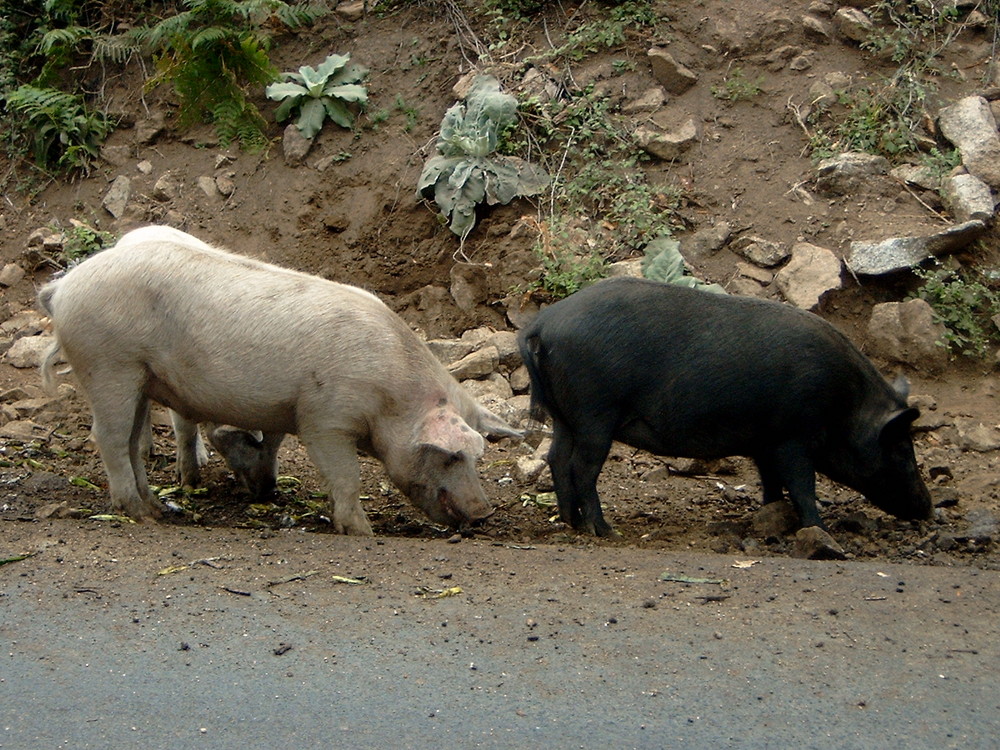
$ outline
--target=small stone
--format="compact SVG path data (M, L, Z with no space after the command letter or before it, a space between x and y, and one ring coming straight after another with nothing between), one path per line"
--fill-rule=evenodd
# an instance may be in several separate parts
M143 160L137 163L136 167L139 172L144 175L150 175L153 169L153 166L151 162L147 160Z
M25 270L15 263L7 263L0 271L0 286L7 287L16 286L25 276Z
M825 531L817 526L810 526L799 530L796 534L792 555L798 558L816 560L846 560L846 555L842 547Z
M112 183L102 202L102 204L109 213L116 218L120 218L124 212L131 195L131 180L123 175L119 175Z
M731 243L731 250L758 266L769 267L777 266L790 256L790 252L779 243L754 236L745 236Z
M296 166L301 165L312 146L313 140L305 137L293 122L286 127L284 131L282 144L285 163L289 166Z
M762 505L759 509L754 512L751 521L751 528L758 537L780 537L794 529L799 525L800 521L796 508L792 503L783 500Z
M24 336L16 340L3 357L4 362L20 369L34 368L40 366L42 358L54 342L54 337L45 335L37 336Z
M675 60L671 54L660 48L652 48L647 53L653 75L666 91L673 94L680 94L693 86L698 80L696 75L685 66Z

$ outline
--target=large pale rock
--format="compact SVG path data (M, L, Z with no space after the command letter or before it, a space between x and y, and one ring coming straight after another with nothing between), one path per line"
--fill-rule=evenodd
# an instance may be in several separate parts
M997 131L997 124L986 99L978 96L970 96L962 99L950 106L942 109L939 114L939 122L941 133L958 148L962 156L963 164L968 171L992 187L1000 187L1000 135Z
M728 222L720 221L715 224L698 230L691 234L685 235L679 238L680 252L685 259L692 260L708 257L719 251L729 240L732 234L732 227Z
M943 343L946 330L942 324L934 322L932 309L926 301L918 299L878 304L873 307L868 329L871 346L870 353L883 358L904 363L932 372L939 372L948 362L948 352Z
M684 65L675 60L672 55L662 48L652 48L647 53L654 77L663 87L668 92L674 94L680 94L692 87L698 80L696 75Z
M102 204L109 213L117 219L121 217L125 210L131 195L131 180L127 177L123 175L119 175L112 183L102 202Z
M733 251L756 265L764 267L774 267L781 263L789 257L790 252L783 244L754 236L744 236L732 243L731 247Z
M994 199L988 184L971 174L957 174L945 178L941 187L941 193L944 203L957 221L964 222L971 220L976 220L987 222L991 220L994 214Z
M876 242L862 241L852 241L846 263L849 269L860 275L880 275L908 269L933 257L943 255L963 249L983 235L987 229L984 221L972 220L928 236L892 238Z
M859 43L865 41L874 29L874 25L869 16L859 9L852 7L842 7L835 12L834 19L834 25L839 34L848 39Z
M44 355L54 342L54 337L45 335L25 336L16 340L3 357L3 361L17 368L24 369L38 367Z
M777 274L774 280L785 299L801 309L810 310L818 305L823 295L842 286L841 273L841 262L830 250L808 243L802 242L792 246L791 259Z
M282 144L284 160L287 166L298 166L303 163L313 143L313 140L305 137L301 132L295 123L291 123L284 129Z
M885 174L889 168L889 163L884 157L860 152L846 152L820 161L816 169L816 188L820 193L828 195L847 195L862 191L873 177Z
M646 125L639 127L635 133L638 145L653 156L666 161L671 161L676 159L698 142L699 135L697 123L694 118L690 118L673 131L662 131Z
M457 380L474 379L485 377L496 371L499 363L499 353L495 347L489 346L472 352L461 359L448 366L449 371Z

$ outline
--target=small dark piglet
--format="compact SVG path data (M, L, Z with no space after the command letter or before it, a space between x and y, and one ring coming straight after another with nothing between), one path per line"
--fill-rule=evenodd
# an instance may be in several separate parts
M901 378L891 386L843 334L817 316L777 302L716 294L638 279L612 279L595 284L541 311L519 334L519 347L530 375L533 410L537 419L548 413L553 419L553 443L548 455L562 520L575 528L602 536L616 535L602 514L596 487L597 478L614 440L661 455L708 459L740 454L753 459L760 473L765 504L782 499L786 489L805 526L823 526L817 508L815 471L858 491L879 508L903 519L925 519L931 514L931 499L916 464L910 428L919 411L907 405L908 384Z

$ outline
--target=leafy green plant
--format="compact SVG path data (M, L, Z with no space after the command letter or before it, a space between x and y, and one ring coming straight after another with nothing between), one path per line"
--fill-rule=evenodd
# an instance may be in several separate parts
M296 125L304 137L312 139L320 130L327 116L336 124L348 129L353 126L355 114L350 105L365 106L368 98L366 87L359 85L368 72L368 68L355 63L350 63L350 55L331 54L315 69L310 66L301 66L297 72L282 72L283 81L270 84L265 90L267 98L281 102L275 113L276 120L281 123L297 112Z
M619 46L625 42L627 32L640 28L654 26L662 19L648 0L626 0L613 3L606 16L590 21L584 21L567 35L564 43L529 59L532 62L548 61L562 58L577 62L587 55Z
M282 0L180 0L186 9L151 26L141 26L106 40L101 49L121 55L132 49L142 49L153 53L158 74L149 84L170 83L179 97L178 123L184 128L204 119L213 123L220 140L226 145L237 140L244 148L255 149L266 144L265 121L248 94L276 80L279 72L268 59L273 29L302 27L330 11L323 3L287 3Z
M532 196L541 192L549 185L549 177L541 168L520 158L496 153L498 133L516 118L517 103L514 97L500 92L498 81L491 76L478 76L474 81L465 102L453 105L445 114L436 146L438 154L428 159L418 181L418 198L433 199L449 222L449 229L464 240L475 225L477 206L485 201L488 205L506 204L519 196Z
M645 253L641 265L644 277L653 280L691 288L698 288L708 291L725 294L725 290L719 285L707 282L689 274L686 267L684 259L679 250L679 242L671 237L659 237L650 242L645 249Z
M730 102L747 101L752 99L762 93L761 85L765 79L761 75L750 81L740 67L734 67L721 84L711 86L711 93L716 98Z
M607 267L600 254L592 250L580 251L587 244L579 242L578 233L569 231L565 217L558 217L549 222L542 222L532 219L526 220L539 233L535 252L541 264L541 271L537 278L525 286L522 290L548 301L561 299L606 276Z
M997 342L1000 332L992 318L1000 313L1000 293L972 271L955 271L939 267L928 269L914 268L914 274L925 282L913 295L927 301L932 307L935 319L946 327L945 340L950 350L981 358L986 356L990 345Z
M34 160L39 166L61 170L77 170L87 173L98 156L101 144L112 128L112 124L103 112L89 110L81 97L50 88L40 88L25 84L7 95L7 106L24 117L24 122L20 130L31 138Z
M68 266L80 261L114 244L118 238L112 233L96 229L82 222L75 220L71 220L71 227L63 233L63 243L59 259L63 266Z

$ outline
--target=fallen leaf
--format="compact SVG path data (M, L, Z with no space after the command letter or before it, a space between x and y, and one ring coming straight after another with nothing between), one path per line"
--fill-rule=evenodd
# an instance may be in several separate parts
M362 585L366 583L366 581L362 579L336 575L332 575L332 581L336 583L341 583L353 585Z
M87 517L89 520L127 523L136 524L135 520L127 516L112 514L98 514Z
M758 564L761 560L738 560L733 563L731 567L739 569L746 569Z
M658 580L694 584L711 584L720 585L728 583L727 579L699 578L672 574L668 572L664 572Z
M186 564L170 566L158 571L157 575L161 576L168 575L182 571L190 567Z
M23 554L9 556L4 558L0 558L0 565L11 563L23 560L36 554L32 552Z
M417 595L426 599L439 599L458 595L462 593L461 586L456 586L444 589L433 589L423 586L418 589Z

